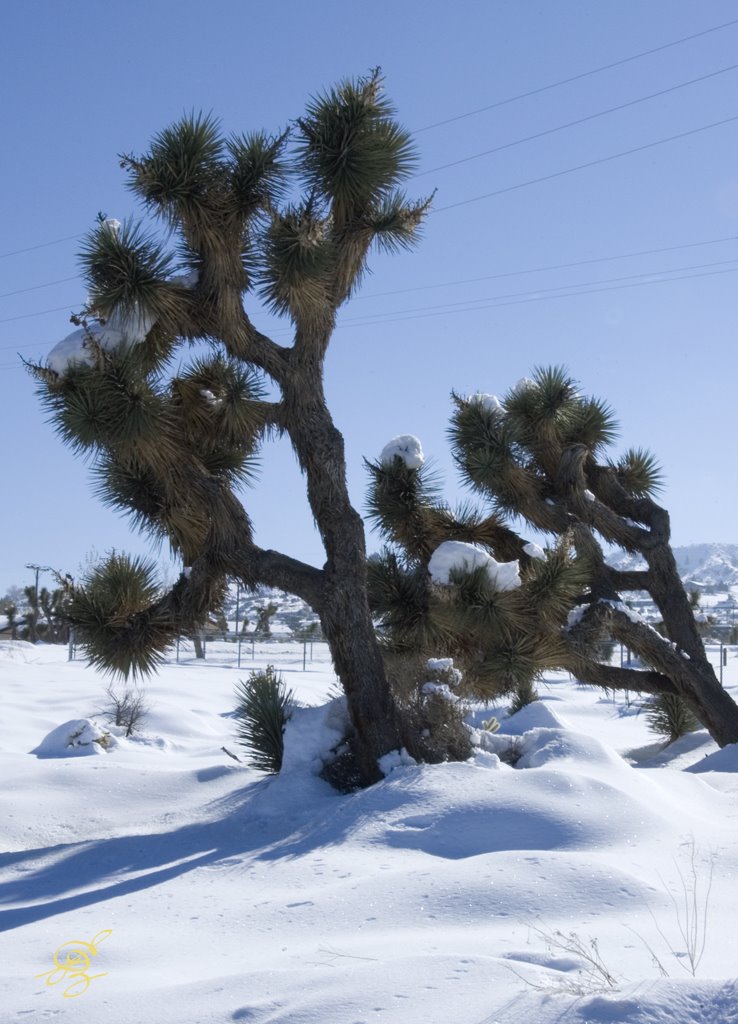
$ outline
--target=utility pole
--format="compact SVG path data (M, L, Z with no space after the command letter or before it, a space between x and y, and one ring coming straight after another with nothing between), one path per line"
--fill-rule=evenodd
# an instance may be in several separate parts
M30 623L31 643L37 642L37 625L39 613L39 573L51 571L51 567L43 566L33 563L26 563L26 568L35 571L35 600Z

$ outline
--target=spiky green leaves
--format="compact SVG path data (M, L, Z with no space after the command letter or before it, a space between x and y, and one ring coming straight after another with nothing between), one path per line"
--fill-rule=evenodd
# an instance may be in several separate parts
M539 530L562 532L569 528L572 511L582 515L589 487L595 487L588 477L597 457L615 438L616 424L612 411L599 399L582 395L577 384L562 367L536 368L533 378L522 380L506 394L502 402L487 400L488 396L454 397L456 407L449 432L455 461L472 487L489 498L500 512L521 515Z
M378 249L392 254L396 252L412 248L417 241L418 231L430 206L433 197L415 202L409 201L403 192L395 192L377 203L374 211L366 216L365 221Z
M578 385L563 367L536 368L532 380L523 380L507 394L503 403L509 428L516 441L530 451L551 472L555 472L554 462L565 448L573 444L584 444L593 455L613 441L616 431L616 423L609 407L599 400L582 396Z
M453 657L463 666L468 687L482 700L525 686L545 669L557 664L562 655L559 633L588 578L582 565L571 557L568 543L537 557L527 555L523 541L494 517L485 517L471 506L455 514L438 500L438 482L427 479L425 466L412 468L400 456L382 463L366 463L371 476L369 503L370 517L395 548L370 561L368 573L370 605L377 616L384 641L390 651L405 654ZM503 561L523 559L521 586L508 588L485 566L451 568L447 584L435 583L428 571L429 558L438 547L449 540L462 540ZM496 403L479 401L475 413L488 421L496 419Z
M161 592L155 565L144 560L113 552L99 565L88 572L79 586L74 588L69 605L69 617L74 625L76 641L84 647L90 663L107 672L117 672L127 677L149 674L162 660L163 651L173 642L174 634L166 620L151 614L151 609Z
M67 444L81 452L89 453L106 448L125 446L149 447L153 451L161 451L163 406L162 397L149 381L138 360L130 350L108 352L96 347L92 337L90 343L95 354L95 366L73 363L64 376L55 381L45 380L39 389L42 400L51 413L57 430Z
M272 137L263 132L257 132L233 137L226 143L231 162L230 172L232 195L241 213L247 217L270 210L285 193L287 165L283 157L287 133Z
M131 172L130 187L155 212L177 227L180 218L196 217L205 213L224 190L222 160L224 142L217 119L209 115L194 114L185 117L156 135L146 156L138 160L128 157L122 158L123 166Z
M376 70L371 76L357 81L346 81L310 102L304 117L297 120L299 135L297 148L300 171L310 192L315 192L327 201L336 224L341 228L365 213L379 209L380 204L386 202L400 183L409 176L415 165L415 153L410 136L396 121L392 105L382 96L382 76Z
M628 449L616 462L608 463L613 469L620 484L628 494L637 497L652 496L663 488L663 474L660 466L653 454L643 449Z
M508 421L504 408L487 400L485 396L477 396L467 399L454 395L454 410L448 432L454 460L469 484L478 492L493 500L496 507L505 513L516 512L518 504L542 501L543 495L542 479L524 456L525 450L513 425Z
M666 744L672 743L683 736L700 728L700 722L680 695L664 693L650 698L646 703L646 719L649 727L653 732L666 738Z
M290 715L294 698L293 691L288 690L281 675L268 665L264 671L252 673L246 681L240 681L236 687L237 704L235 714L239 741L246 749L250 766L260 771L276 774L281 770L284 750L284 731Z
M385 463L364 461L371 478L367 502L368 518L386 540L401 547L409 557L427 561L434 548L444 539L443 531L439 532L440 519L446 525L452 517L439 500L439 482L427 465L412 469L399 456Z
M253 453L264 426L264 390L262 378L242 364L216 355L210 358L196 360L171 382L172 409L176 417L175 431L185 438L193 451L206 462L215 453L228 451L245 459ZM244 471L249 471L244 461Z
M209 537L214 543L229 526L221 514L224 489L250 480L256 465L255 453L264 427L266 410L260 378L241 364L221 357L197 360L167 387L138 359L138 348L109 352L97 348L95 365L73 364L62 377L39 371L40 393L62 438L73 447L93 457L101 501L132 516L135 526L165 540L191 564Z
M331 327L333 318L332 292L336 258L335 247L330 240L327 223L318 213L312 203L290 208L274 216L264 238L264 262L261 274L261 294L274 312L288 315L299 325Z
M285 186L285 165L282 159L286 135L270 137L263 133L224 138L218 120L210 116L191 114L155 136L148 153L141 158L125 157L122 164L130 172L130 186L153 212L181 234L192 263L194 258L210 290L227 286L243 292L249 285L247 270L255 261L253 248L259 236L255 224L262 215L273 212Z
M109 221L100 221L94 230L87 235L80 254L80 262L90 289L90 305L97 315L107 320L115 311L119 317L145 317L152 322L157 320L172 321L178 310L180 294L167 283L166 278L171 269L172 260L156 240L139 226L129 223L117 226Z

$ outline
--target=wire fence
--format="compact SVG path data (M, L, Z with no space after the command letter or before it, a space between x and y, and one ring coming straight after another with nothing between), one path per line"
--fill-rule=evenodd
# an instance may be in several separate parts
M306 672L308 664L316 660L323 662L331 660L327 642L323 639L307 639L279 636L258 638L248 634L244 636L208 635L198 639L179 637L165 654L165 660L179 664L190 664L204 661L214 664L238 668L247 667L249 663L279 658L280 663L292 663ZM729 660L738 659L738 645L719 643L705 643L705 651L721 683ZM645 668L641 661L621 643L614 657L615 663L628 668ZM68 661L76 660L80 656L73 635L69 643Z
M331 659L327 642L322 639L306 639L280 636L258 637L247 636L207 635L197 639L181 637L165 652L165 660L179 664L203 662L237 668L246 667L252 662L278 658L281 664L292 662L297 668L301 663L303 671L307 671L307 665L316 660L323 662ZM72 636L69 643L68 661L72 661L82 656Z

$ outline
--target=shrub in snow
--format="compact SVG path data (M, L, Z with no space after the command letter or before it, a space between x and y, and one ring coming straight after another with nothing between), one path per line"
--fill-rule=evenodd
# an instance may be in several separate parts
M516 713L528 705L539 699L539 694L532 680L523 680L518 685L513 695L509 710L511 715Z
M453 659L425 659L416 655L388 652L385 659L389 679L399 704L404 712L413 736L413 750L417 749L423 762L434 763L449 760L466 760L471 754L471 740L464 720L468 707L460 696L459 689L462 683L462 674L454 665Z
M143 691L135 687L125 686L122 691L112 684L105 689L107 700L98 710L98 714L116 726L124 729L126 738L130 736L139 726L149 709L145 702Z
M281 770L284 752L284 730L291 713L294 692L287 689L281 675L274 670L273 666L267 666L264 671L253 672L246 681L240 681L236 687L237 705L235 709L238 739L247 752L247 761L254 769L274 774Z
M683 736L700 728L700 723L681 697L673 694L660 694L650 698L646 702L646 718L650 729L658 735L666 737L667 744L672 743Z

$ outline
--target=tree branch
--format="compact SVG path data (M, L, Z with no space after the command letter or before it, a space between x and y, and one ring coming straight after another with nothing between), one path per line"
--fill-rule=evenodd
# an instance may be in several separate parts
M566 667L581 682L616 690L626 690L656 694L666 693L676 695L678 691L670 679L661 673L651 670L641 670L617 667L581 657L575 652L571 652Z
M605 568L614 589L619 592L648 591L650 585L651 577L648 571L644 570L633 570L627 571L617 570L611 567L607 566Z
M324 575L323 571L275 550L261 548L253 544L243 545L231 565L234 574L247 587L255 587L261 584L273 587L296 595L308 603L315 612L320 613L324 598Z

